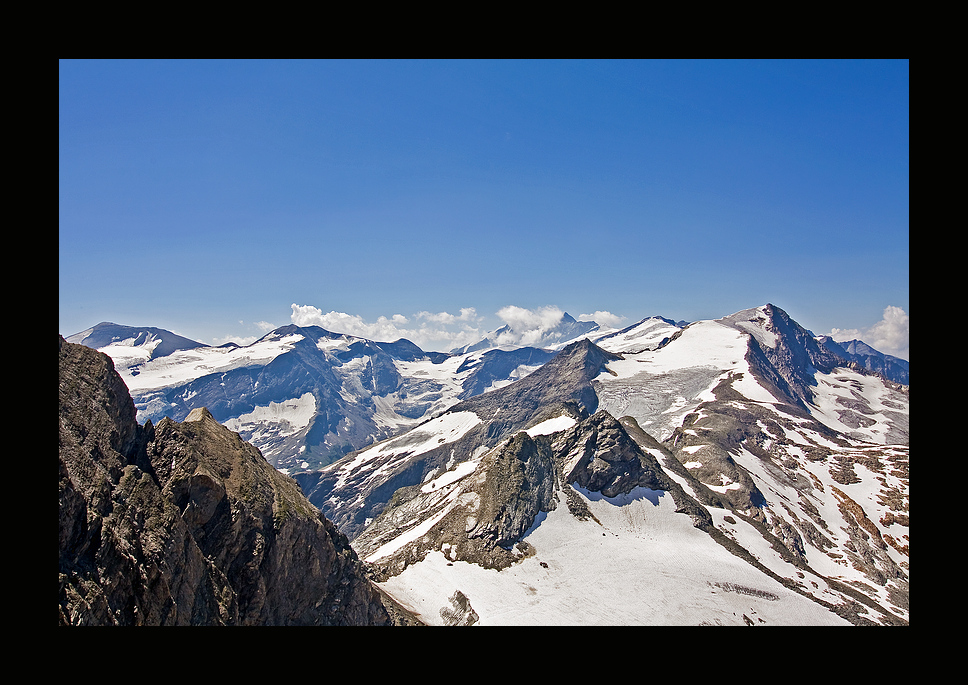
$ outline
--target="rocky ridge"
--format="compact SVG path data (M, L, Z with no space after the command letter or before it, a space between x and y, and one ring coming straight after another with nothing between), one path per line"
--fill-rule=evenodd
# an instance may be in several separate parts
M294 476L310 500L352 540L369 522L379 514L398 490L420 484L433 472L443 472L465 462L472 461L510 435L526 427L537 418L564 403L572 403L579 411L594 412L597 407L597 398L591 386L591 380L601 373L607 362L621 357L602 350L585 339L565 348L542 367L514 383L457 403L440 416L416 427L404 434L350 454L337 462L318 471L299 473ZM436 438L437 431L458 421L467 416L460 425L459 432Z
M135 405L108 355L59 340L59 597L60 625L388 625L392 622L378 589L365 577L363 566L343 535L304 498L296 483L270 466L256 449L214 420L208 410L198 407L181 423L165 418L157 426L137 424Z
M780 309L768 304L720 320L695 323L645 345L634 339L619 341L623 354L611 353L586 340L572 345L524 380L456 405L451 411L468 417L456 437L426 423L419 440L404 436L350 456L325 470L331 486L317 503L325 509L362 512L369 502L375 504L349 535L382 584L401 590L445 560L448 566L468 564L490 569L518 568L536 553L530 542L562 504L574 519L596 521L594 502L661 501L665 492L696 529L782 587L855 624L904 624L908 610L906 388L826 351ZM666 439L657 440L640 426L661 417L676 426ZM463 598L481 612L471 585L457 585ZM717 580L719 589L738 587L734 580ZM776 588L752 595L775 598ZM613 414L615 407L631 409L628 414ZM406 590L412 602L426 601Z
M420 485L398 490L381 514L354 541L354 546L372 567L378 581L396 574L434 550L445 549L449 558L472 562L486 568L503 569L530 555L532 549L522 539L543 513L554 511L561 502L578 519L595 518L575 493L574 486L614 498L640 488L671 493L679 512L690 517L695 527L710 530L713 524L708 512L661 468L654 456L642 450L621 424L604 411L590 415L576 404L568 402L537 422L535 426L567 417L574 426L554 433L530 435L527 430L517 431L484 455L466 478L448 477L460 468L456 467ZM419 537L403 535L414 520L434 521Z

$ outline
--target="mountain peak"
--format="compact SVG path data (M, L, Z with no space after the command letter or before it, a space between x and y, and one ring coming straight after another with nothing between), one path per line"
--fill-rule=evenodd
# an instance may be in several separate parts
M139 347L146 359L153 359L166 356L176 351L204 347L204 344L164 329L153 327L137 327L122 325L110 322L102 322L88 329L65 338L67 342L83 345L92 349L100 349L114 345L134 349Z
M489 333L479 342L451 350L451 354L463 354L496 347L506 348L523 347L534 347L548 349L557 349L601 329L601 325L594 321L579 321L565 311L554 325L548 325L546 321L540 324L531 323L519 325L507 324Z
M198 422L208 420L216 421L215 419L206 407L198 407L191 410L188 415L184 420L184 422Z
M463 401L451 408L451 411L473 411L480 416L494 416L501 413L503 429L494 434L521 429L544 407L571 402L576 402L589 413L594 413L598 406L598 399L591 382L605 369L608 361L624 359L621 355L606 351L587 339L582 339L566 346L542 366L523 378L509 385Z

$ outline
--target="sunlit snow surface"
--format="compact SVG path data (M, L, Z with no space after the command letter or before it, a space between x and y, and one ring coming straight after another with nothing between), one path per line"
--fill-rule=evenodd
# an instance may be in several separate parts
M577 520L561 502L555 510L543 515L524 539L537 553L500 572L448 558L445 550L431 552L422 562L412 565L380 586L431 625L444 624L439 610L450 607L449 599L457 589L464 594L479 617L479 625L743 625L747 623L774 625L848 625L844 620L762 574L714 542L709 536L693 527L689 517L675 512L675 505L668 494L639 488L618 499L578 490L597 520ZM749 536L754 553L767 544L754 532Z
M271 432L280 436L291 435L308 426L316 411L316 401L312 393L308 392L297 398L280 402L271 402L266 406L256 406L252 412L225 421L224 425L231 430L241 433L251 434L249 441L258 441L262 432Z
M212 373L223 373L234 369L266 364L276 357L292 348L303 336L295 334L261 340L247 347L201 347L188 350L179 350L165 356L139 364L132 364L134 357L131 353L125 356L126 350L116 344L99 350L112 357L119 372L132 394L183 384Z
M576 424L576 420L570 416L563 415L542 422L525 431L532 437L543 435L549 435L570 428Z
M353 458L338 462L332 468L338 475L338 480L334 490L338 492L350 476L358 477L361 472L369 472L366 478L373 478L391 470L407 459L452 442L456 441L482 421L474 412L463 412L450 412L431 420L400 436L380 443L357 453Z
M907 432L909 411L906 398L902 398L875 376L864 375L850 369L836 369L834 373L817 375L816 405L810 412L824 424L848 436L881 444L907 442Z
M150 336L145 343L139 345L135 344L138 338L136 337L114 342L110 345L100 349L100 351L110 356L119 369L141 364L147 361L155 349L163 340L159 337Z
M655 317L646 319L632 327L623 331L606 333L592 337L597 346L612 352L625 353L639 352L646 349L656 349L664 339L669 338L681 329L680 327L659 318Z
M771 404L778 401L755 380L745 359L748 336L741 331L714 321L700 321L686 328L674 342L658 349L648 349L638 352L623 352L624 360L610 361L596 380L600 407L616 417L628 415L634 416L642 428L661 441L668 437L682 422L683 417L694 410L699 403L715 399L712 390L724 377L740 372L743 377L733 381L733 388L751 400ZM602 340L600 346L609 351L621 351L612 347L609 340Z

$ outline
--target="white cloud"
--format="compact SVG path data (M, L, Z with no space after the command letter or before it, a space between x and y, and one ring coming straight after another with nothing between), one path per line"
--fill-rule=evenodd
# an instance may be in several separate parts
M360 316L334 311L325 313L316 306L292 304L291 322L300 326L316 325L335 333L343 333L381 342L392 342L404 337L425 350L447 350L475 342L482 337L481 331L470 324L479 321L474 308L463 308L460 315L454 315L444 312L433 314L429 312L421 312L413 316L422 322L412 325L408 317L397 313L389 317L381 316L374 322L367 322Z
M341 312L331 311L327 313L312 305L303 305L291 304L292 311L291 322L299 326L308 326L315 325L336 333L342 333L374 340L389 342L405 336L400 335L401 327L407 323L406 317L398 314L389 319L381 315L376 322L371 323L364 321L362 317Z
M626 320L626 317L613 314L607 311L597 311L591 314L582 314L577 317L577 321L593 321L608 327L617 328L620 324Z
M495 314L507 324L510 330L501 334L496 341L499 345L517 344L522 345L529 345L536 344L545 334L549 330L558 325L563 316L564 312L556 306L551 305L532 310L513 305L509 305L500 310Z
M409 317L399 314L379 317L375 322L367 321L360 316L336 311L324 312L315 306L292 304L291 323L301 326L315 325L336 333L343 333L378 341L391 342L405 337L423 349L445 351L477 342L485 336L482 326L484 319L473 307L460 308L459 313L420 311ZM553 305L530 309L509 305L496 312L496 316L510 328L495 341L499 345L537 345L547 333L561 322L565 312ZM606 311L598 311L593 314L580 316L580 320L593 320L608 326L616 326L625 319Z
M833 328L830 334L835 341L843 342L855 339L861 340L880 352L909 360L909 316L902 308L892 305L885 308L881 321L866 329L845 329Z
M263 333L267 333L279 327L274 324L264 321L260 321L255 323L255 324Z
M481 317L477 317L475 308L460 308L460 314L456 315L445 312L433 313L425 311L418 312L415 316L418 318L426 319L433 322L444 324L452 324L458 321L464 321L477 322Z

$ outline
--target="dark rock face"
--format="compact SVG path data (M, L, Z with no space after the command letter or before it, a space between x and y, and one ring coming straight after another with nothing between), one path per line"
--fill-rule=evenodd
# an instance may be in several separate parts
M444 608L439 611L447 626L467 626L472 625L479 620L478 614L473 610L468 599L463 593L458 590L449 598L452 608Z
M605 412L599 412L584 423L585 430L575 434L577 442L565 448L578 457L564 481L574 483L588 490L600 492L608 498L627 493L633 488L639 485L653 489L669 490L670 482L654 459L643 453L617 421Z
M577 402L587 413L594 413L598 406L598 399L592 383L609 361L622 359L621 355L610 353L585 340L581 340L563 349L541 367L521 380L498 390L474 397L457 404L449 411L473 411L490 424L490 431L494 436L503 437L523 428L542 410L567 402Z
M488 538L497 546L508 547L520 538L531 526L540 511L549 511L555 507L556 477L553 455L548 440L535 440L523 431L512 437L491 462L480 494L481 502L478 525L467 533L469 538Z
M343 535L303 497L296 483L269 466L256 449L216 422L206 409L196 409L180 424L165 418L155 427L135 422L135 406L108 356L60 339L59 518L59 624L66 625L388 625L392 623L375 587L364 577L361 563Z

